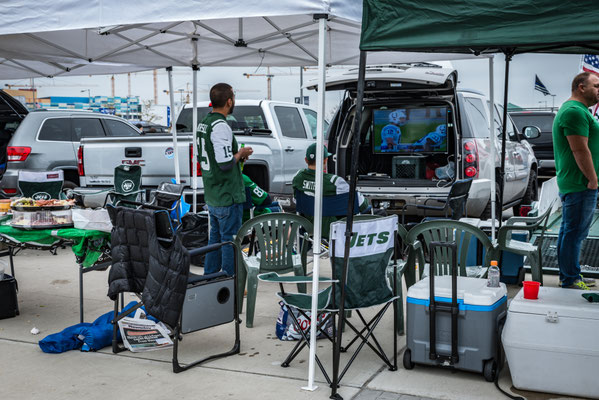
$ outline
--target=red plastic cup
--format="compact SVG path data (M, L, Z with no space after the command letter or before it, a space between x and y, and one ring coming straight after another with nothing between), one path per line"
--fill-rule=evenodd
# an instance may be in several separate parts
M525 299L529 299L533 300L538 299L539 288L540 286L540 282L532 281L523 281L523 286L524 292L523 294Z

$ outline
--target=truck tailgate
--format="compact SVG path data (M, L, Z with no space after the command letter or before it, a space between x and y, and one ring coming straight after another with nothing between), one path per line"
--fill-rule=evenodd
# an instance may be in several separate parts
M168 181L175 176L174 152L170 136L143 136L139 137L86 138L82 139L84 168L85 176L82 180L82 186L111 186L113 182L113 172L115 167L122 164L137 165L142 166L142 187L154 187L164 181ZM179 159L181 182L190 184L190 163L189 146L191 142L191 137L183 136L178 136Z

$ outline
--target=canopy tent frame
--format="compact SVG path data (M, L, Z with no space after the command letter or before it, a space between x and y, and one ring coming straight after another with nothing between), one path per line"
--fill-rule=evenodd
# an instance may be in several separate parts
M81 75L88 75L90 70L110 74L182 66L191 67L195 77L200 67L217 66L319 66L318 79L324 85L327 65L356 65L358 57L357 40L360 32L361 0L345 0L281 2L277 0L265 0L252 7L244 2L232 3L226 13L222 13L221 7L197 7L212 2L220 5L220 0L194 0L172 7L147 1L143 4L118 2L119 13L106 12L116 5L116 0L109 0L79 7L73 2L66 8L51 0L36 0L36 7L32 7L28 0L15 0L9 8L0 13L8 23L0 27L0 57L23 64L3 70L0 62L0 72L5 79ZM319 94L317 128L317 180L317 193L322 193L323 143L324 145L324 89ZM381 53L380 62L429 61L465 57L440 54L423 56L413 53L398 55L389 61L388 54ZM314 390L314 357L310 356L307 390ZM172 112L172 120L176 121L171 71L169 82L169 100ZM226 23L234 23L238 39L234 39L235 34L224 34ZM322 196L316 195L316 216L322 215ZM51 19L41 19L37 12L33 16L29 13L42 7ZM193 84L194 110L197 110L197 76ZM171 130L176 158L176 124L172 123ZM193 161L195 173L192 182L194 197L197 189L197 170ZM317 49L312 46L315 34L319 37ZM197 159L197 140L193 147L193 157ZM197 111L193 111L193 124L197 126ZM313 275L318 288L318 268ZM315 258L315 264L320 264L320 251ZM320 236L314 235L315 242L320 243ZM198 48L202 48L202 57L198 57ZM98 18L86 18L89 13ZM77 18L66 18L77 13ZM317 349L313 343L311 352ZM316 24L318 29L309 29ZM52 66L47 71L44 65Z

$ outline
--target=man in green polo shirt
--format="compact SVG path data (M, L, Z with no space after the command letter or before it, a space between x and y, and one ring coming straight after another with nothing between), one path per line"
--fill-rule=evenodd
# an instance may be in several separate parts
M300 170L294 177L292 182L294 190L298 190L313 196L315 192L316 154L316 143L313 143L307 148L305 160L307 164L307 168ZM323 196L333 196L349 192L349 184L342 178L336 175L324 172L323 177ZM328 239L331 223L337 221L339 217L322 217L322 237ZM369 206L368 200L361 194L357 191L360 212L365 211ZM323 171L326 171L327 158L331 155L325 146L323 150L323 156L324 164ZM312 216L307 216L310 221L313 222Z
M561 107L554 120L552 133L558 185L562 204L562 221L558 238L557 249L560 272L560 282L562 287L586 290L595 284L594 280L582 277L579 261L581 246L589 231L597 201L599 161L599 125L594 119L588 109L599 101L599 76L588 72L577 74L572 83L572 95Z
M237 234L242 222L243 206L245 199L245 189L241 172L240 163L246 160L253 152L251 147L239 148L231 129L226 121L227 115L232 114L235 103L235 97L232 87L225 83L220 83L213 86L210 91L210 99L212 106L212 112L207 115L198 126L198 155L201 165L202 177L204 188L204 198L208 208L210 221L209 245L233 240L233 235ZM210 274L222 270L232 277L234 273L234 251L232 246L225 246L221 249L207 253L205 261L204 274Z

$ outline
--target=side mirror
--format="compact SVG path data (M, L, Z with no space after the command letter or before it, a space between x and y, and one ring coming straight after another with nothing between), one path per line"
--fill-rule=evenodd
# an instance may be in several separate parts
M534 139L540 137L541 133L540 129L538 127L534 126L527 126L522 129L523 136L527 139Z

